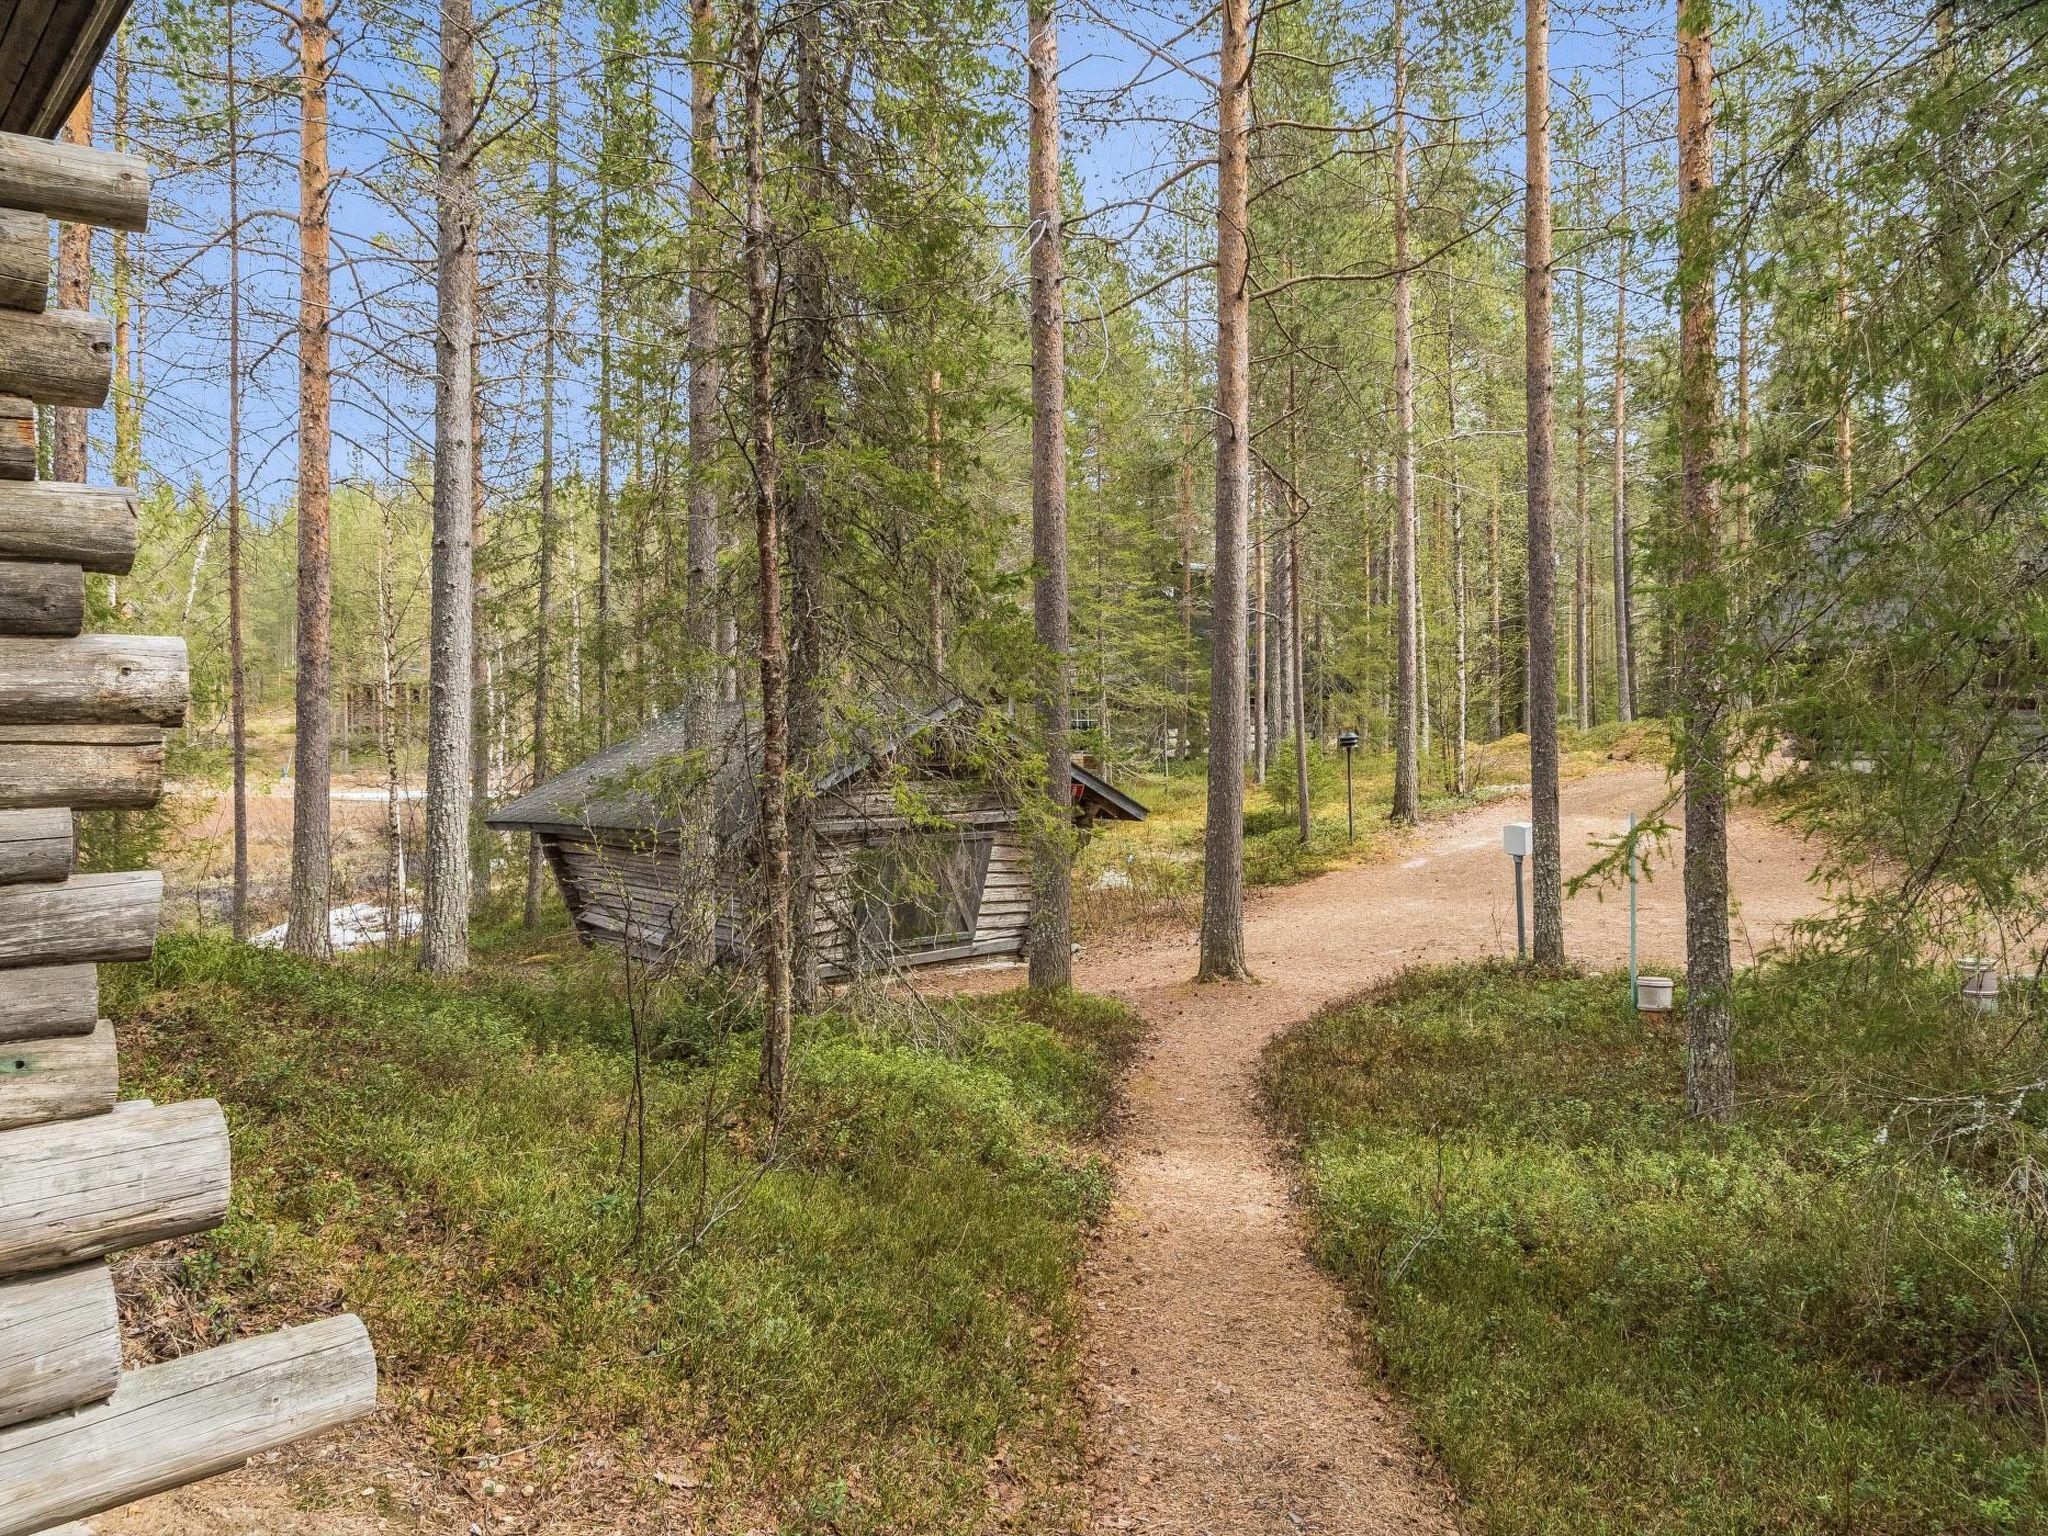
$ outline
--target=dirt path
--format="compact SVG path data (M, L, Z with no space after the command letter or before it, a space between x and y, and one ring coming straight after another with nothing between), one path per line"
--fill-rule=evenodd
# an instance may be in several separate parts
M1399 1409L1356 1364L1349 1315L1337 1287L1309 1262L1288 1184L1258 1114L1255 1075L1262 1047L1280 1030L1412 963L1513 952L1514 902L1498 828L1519 813L1505 800L1427 829L1391 861L1337 872L1256 898L1248 910L1247 943L1256 985L1194 987L1195 943L1183 936L1106 947L1083 958L1076 985L1125 999L1155 1025L1149 1046L1131 1080L1117 1201L1085 1277L1091 1428L1090 1482L1096 1528L1188 1536L1455 1531L1452 1503ZM1817 905L1801 842L1780 830L1740 818L1733 829L1731 876L1739 899L1738 958ZM1563 800L1567 873L1592 862L1590 844L1662 798L1662 769L1634 768L1568 783ZM1625 905L1586 895L1567 906L1568 953L1590 964L1626 957ZM1675 867L1642 889L1643 954L1666 960L1682 955L1682 899Z

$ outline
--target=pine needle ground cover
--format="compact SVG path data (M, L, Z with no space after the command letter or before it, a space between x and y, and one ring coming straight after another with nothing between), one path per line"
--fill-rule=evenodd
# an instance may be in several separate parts
M504 954L461 986L368 960L325 966L189 935L165 937L152 964L123 971L112 998L130 1091L166 1100L212 1094L226 1104L235 1141L234 1209L226 1227L131 1281L170 1349L343 1307L363 1314L380 1349L387 1427L417 1454L531 1529L561 1528L546 1501L590 1465L609 1467L651 1529L690 1529L685 1512L728 1530L954 1532L1015 1520L1032 1529L1060 1529L1078 1462L1073 1288L1087 1228L1106 1201L1107 1171L1093 1144L1137 1025L1122 1011L1078 997L1047 1005L1009 997L828 1018L802 1033L792 1118L772 1159L752 1083L758 1039L741 999L687 990L638 1011L645 1118L632 1117L636 1056L616 963L609 955ZM539 1446L509 1470L478 1479L505 1452Z
M2010 1086L2039 1081L2048 1046L2039 1015L1965 1015L1949 974L1873 979L1812 961L1746 977L1739 1006L1741 1124L1715 1130L1683 1114L1681 1041L1646 1030L1625 1006L1625 977L1529 979L1501 965L1410 973L1361 1004L1325 1014L1274 1044L1265 1067L1269 1107L1303 1155L1319 1258L1354 1291L1387 1372L1413 1403L1419 1426L1488 1533L1993 1532L2041 1529L2048 1520L2048 1415L2039 1368L2048 1337L2038 1159L2047 1104Z

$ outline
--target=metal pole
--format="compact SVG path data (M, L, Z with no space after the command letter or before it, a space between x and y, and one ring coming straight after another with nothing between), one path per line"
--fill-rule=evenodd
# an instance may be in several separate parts
M1347 841L1355 840L1355 819L1353 795L1353 748L1345 746L1347 794Z
M1629 887L1629 991L1628 1006L1632 1009L1637 1008L1638 988L1637 891L1637 864L1634 837L1637 816L1632 811L1629 816L1629 842L1627 860Z
M1528 956L1525 899L1522 875L1523 869L1523 857L1517 854L1513 858L1517 921L1518 957L1525 960Z

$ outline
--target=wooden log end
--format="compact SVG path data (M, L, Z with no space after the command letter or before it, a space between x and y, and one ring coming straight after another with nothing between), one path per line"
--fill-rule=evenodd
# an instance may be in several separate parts
M113 1110L118 1092L118 1062L115 1035L110 1021L102 1019L90 1034L57 1036L12 1042L0 1047L0 1131L103 1114Z
M108 1400L119 1384L122 1362L116 1294L107 1265L98 1262L0 1283L0 1428Z
M236 1468L251 1458L365 1417L376 1410L375 1354L360 1319L344 1315L223 1346L125 1375L108 1402L70 1414L0 1430L0 1536L34 1536L54 1523L89 1516Z
M0 1235L0 1277L72 1266L119 1251L213 1228L226 1216L229 1193L229 1145L224 1115L213 1101L195 1101L0 1132Z

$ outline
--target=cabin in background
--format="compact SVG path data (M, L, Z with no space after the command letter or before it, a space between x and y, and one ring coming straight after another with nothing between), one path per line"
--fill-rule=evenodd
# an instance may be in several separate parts
M821 978L836 979L873 971L1024 950L1033 908L1019 781L1014 768L982 740L964 700L921 713L889 705L850 732L816 782L813 809L818 848L811 942ZM680 713L554 778L485 818L492 829L537 836L579 931L587 942L619 945L646 962L665 963L697 953L743 961L753 926L753 834L757 821L758 730L741 706L722 705L704 751L692 754ZM1143 820L1147 810L1093 771L1076 764L1071 797L1078 820Z

